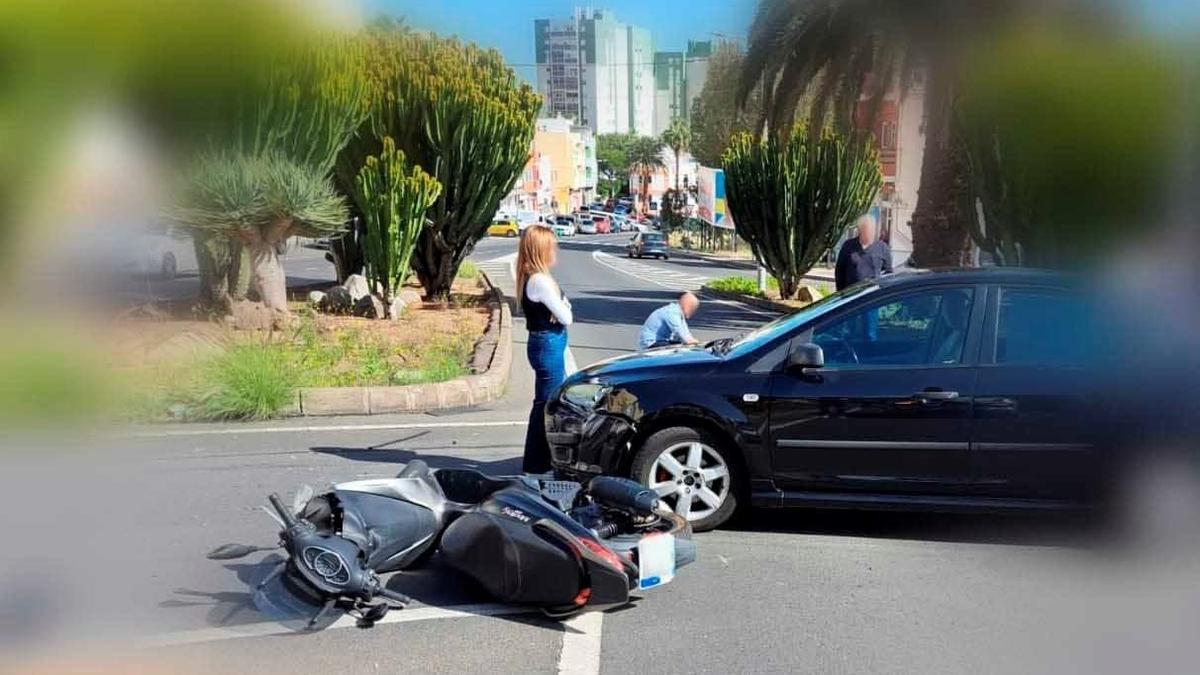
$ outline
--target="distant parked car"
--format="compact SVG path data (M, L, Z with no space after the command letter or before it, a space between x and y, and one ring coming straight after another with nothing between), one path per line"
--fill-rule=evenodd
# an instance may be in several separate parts
M519 235L521 229L516 219L512 218L497 218L488 229L488 235L494 236L515 237Z
M597 227L593 217L589 215L578 215L576 218L577 229L580 234L597 234Z
M573 219L569 216L557 216L550 226L554 233L559 237L569 237L574 236L576 229Z
M597 234L610 234L612 231L612 223L608 216L604 215L594 215L592 217L595 225Z
M653 232L638 232L629 243L627 248L628 256L632 258L655 257L665 260L669 259L669 249L665 238L662 234Z

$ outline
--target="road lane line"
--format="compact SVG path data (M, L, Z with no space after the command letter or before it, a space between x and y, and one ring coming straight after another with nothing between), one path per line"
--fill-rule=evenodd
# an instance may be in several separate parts
M613 256L594 249L592 256L596 262L620 273L672 290L678 290L673 285L640 275L602 259L606 257L611 258ZM709 296L708 301L736 308L755 315L771 318L775 318L780 315L779 313L764 311L739 302L720 298L716 298Z
M298 433L422 429L504 427L517 427L527 425L527 420L505 420L504 421L450 422L392 423L367 424L283 426L273 427L252 427L248 428L228 427L204 429L184 429L132 431L119 433L118 437L151 438L178 437L212 435L258 434L269 433Z
M143 639L139 644L144 648L160 648L234 639L288 635L299 632L276 622L267 621L223 627L212 627L164 634ZM391 611L381 620L375 623L381 625L455 618L490 617L530 613L530 607L485 603L460 605L445 607L426 607ZM356 627L356 620L346 614L322 632Z
M603 612L589 612L569 619L563 623L564 635L558 665L558 675L595 675L599 673L601 657Z
M566 375L569 376L578 371L578 366L574 355L570 347L567 347L564 355Z

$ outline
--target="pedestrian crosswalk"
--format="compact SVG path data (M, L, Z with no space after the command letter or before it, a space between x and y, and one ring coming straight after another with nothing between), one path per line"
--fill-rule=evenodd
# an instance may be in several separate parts
M513 253L493 258L477 263L479 269L485 273L492 283L507 290L515 278L515 262L517 254Z
M712 277L680 270L662 262L642 259L619 257L600 250L594 250L592 255L596 262L613 270L661 287L680 292L698 289Z

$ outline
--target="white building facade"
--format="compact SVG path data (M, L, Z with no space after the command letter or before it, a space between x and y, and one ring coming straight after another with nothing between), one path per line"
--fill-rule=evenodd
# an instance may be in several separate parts
M543 115L566 117L598 134L607 133L632 133L651 136L654 129L654 93L653 42L647 30L618 22L612 12L577 10L571 18L564 20L539 19L535 21L535 50L537 62L537 86L544 99Z

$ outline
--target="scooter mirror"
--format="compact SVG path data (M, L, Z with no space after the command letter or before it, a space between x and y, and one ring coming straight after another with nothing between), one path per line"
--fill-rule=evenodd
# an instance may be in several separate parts
M206 555L207 559L218 560L230 560L242 558L252 553L260 551L273 550L272 547L262 547L233 543L228 543L215 548Z

